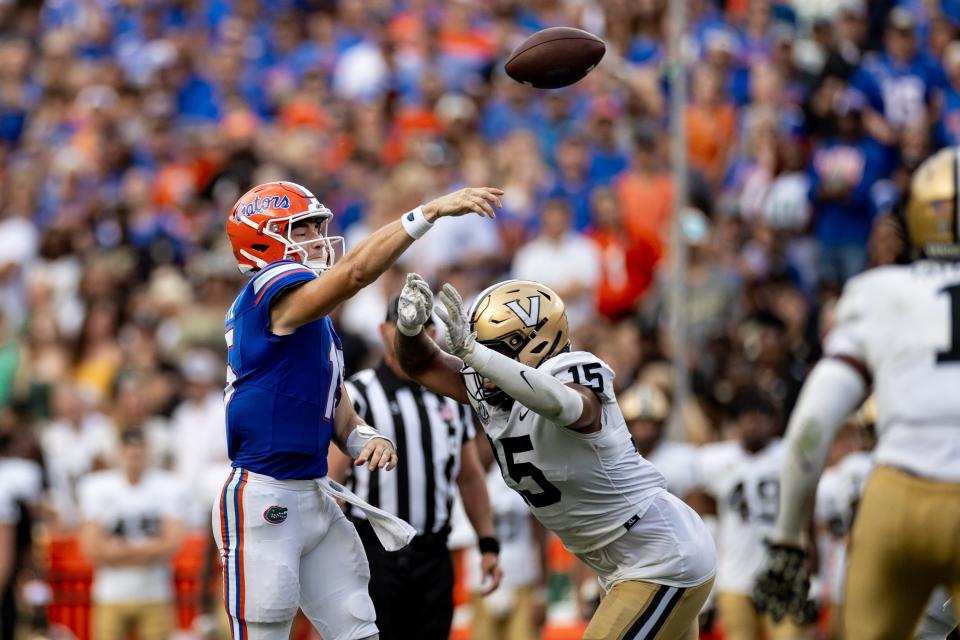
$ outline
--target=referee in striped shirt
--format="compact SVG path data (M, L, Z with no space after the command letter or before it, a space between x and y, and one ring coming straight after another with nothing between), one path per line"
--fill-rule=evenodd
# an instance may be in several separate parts
M475 435L470 408L433 393L403 375L393 350L399 296L389 302L386 320L379 326L384 348L383 360L377 367L357 373L344 383L360 417L395 442L399 463L391 474L351 465L348 457L331 447L329 475L344 483L366 501L399 517L416 528L417 534L409 545L398 552L385 552L362 513L355 509L347 509L362 539L371 571L369 590L376 609L380 640L448 640L453 616L453 566L447 543L452 505L458 488L467 514L480 542L483 575L490 593L499 585L501 574L498 559L499 553L484 472L472 439Z

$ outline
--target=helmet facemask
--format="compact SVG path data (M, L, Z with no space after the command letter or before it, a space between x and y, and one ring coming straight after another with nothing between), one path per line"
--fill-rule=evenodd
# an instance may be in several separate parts
M537 369L548 359L569 349L568 328L563 302L556 293L540 283L520 280L509 280L489 287L478 295L468 312L471 330L477 334L477 342L511 359ZM509 409L515 401L499 388L484 389L484 377L469 367L462 371L468 391L474 400L498 407Z
M329 223L332 218L332 213L324 207L320 210L312 210L293 215L285 219L268 222L261 231L284 244L284 259L292 257L319 274L329 270L335 263L338 246L341 256L345 250L344 238L340 236L328 236ZM316 218L320 226L319 236L298 242L294 240L293 235L294 227L299 223L311 221ZM320 256L310 259L309 254L310 247L322 242L322 248Z
M476 402L482 402L501 409L509 410L516 401L497 386L490 390L484 386L485 380L484 376L471 367L467 367L462 371L465 381L470 380L466 386L468 392ZM516 359L517 352L513 352L500 341L479 342L489 348L511 359Z

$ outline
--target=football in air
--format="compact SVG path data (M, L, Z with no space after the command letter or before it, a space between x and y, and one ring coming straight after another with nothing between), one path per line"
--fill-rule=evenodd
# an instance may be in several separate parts
M569 27L552 27L535 33L522 42L511 55L504 68L508 76L517 81L541 89L553 89L568 86L582 79L598 64L605 54L605 44L600 38L586 31Z

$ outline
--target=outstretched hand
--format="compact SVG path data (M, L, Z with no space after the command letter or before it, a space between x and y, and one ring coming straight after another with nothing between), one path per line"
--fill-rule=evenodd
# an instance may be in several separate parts
M440 304L436 305L434 311L444 324L446 328L446 342L451 352L462 360L466 359L473 350L477 333L470 331L469 323L464 310L462 300L458 292L451 284L447 283L442 288L438 296Z
M472 212L482 216L497 218L492 206L503 207L499 196L503 195L504 191L498 188L490 187L467 187L437 198L422 206L423 213L426 219L431 222L440 217L452 217L461 216Z
M413 336L418 335L429 319L433 309L434 300L432 291L429 285L419 274L409 272L404 286L399 297L397 313L397 329L406 336Z

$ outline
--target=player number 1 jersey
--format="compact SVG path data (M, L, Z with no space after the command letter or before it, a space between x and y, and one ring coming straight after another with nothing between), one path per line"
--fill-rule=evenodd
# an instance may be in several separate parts
M866 272L848 281L837 307L836 325L826 339L825 352L830 356L850 358L863 364L872 375L877 406L877 432L879 440L875 453L877 463L898 467L921 476L952 482L960 482L960 403L957 396L960 385L960 265L921 261L910 265L886 266Z

